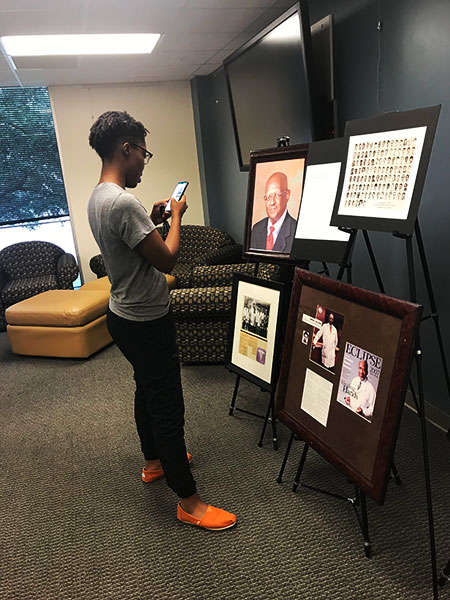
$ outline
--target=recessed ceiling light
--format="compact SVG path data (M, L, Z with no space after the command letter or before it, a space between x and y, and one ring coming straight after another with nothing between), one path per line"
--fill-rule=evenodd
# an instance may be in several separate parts
M152 52L161 34L149 34L137 33L135 34L91 34L69 35L38 35L4 36L0 38L1 42L6 53L11 57L28 56L80 55L130 54L148 54Z

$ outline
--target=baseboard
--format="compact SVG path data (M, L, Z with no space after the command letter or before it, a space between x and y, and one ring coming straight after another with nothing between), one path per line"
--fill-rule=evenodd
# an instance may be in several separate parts
M431 404L425 401L425 411L426 419L429 423L446 432L450 429L450 415ZM412 394L408 389L406 396L405 405L411 410L417 414L417 412Z

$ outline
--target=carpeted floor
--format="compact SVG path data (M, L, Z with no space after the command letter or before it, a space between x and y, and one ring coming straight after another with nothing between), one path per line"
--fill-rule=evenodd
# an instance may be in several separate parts
M187 366L182 369L186 404L186 435L188 448L194 458L192 468L202 497L239 515L237 527L223 532L208 532L181 524L176 519L176 499L163 480L146 485L139 480L142 462L134 429L132 404L133 386L130 368L114 345L85 361L22 357L11 354L6 334L0 334L1 469L0 474L0 600L373 600L421 600L432 598L431 575L419 419L405 409L395 458L403 483L400 487L391 483L384 507L367 500L373 557L365 558L360 529L350 504L302 487L294 494L291 486L303 444L295 442L282 485L275 483L290 433L279 424L280 451L273 451L269 434L262 449L257 447L262 421L239 412L231 418L228 413L235 377L222 366ZM448 509L450 494L450 445L444 433L430 425L429 438L439 567L444 566L450 556ZM353 490L344 477L318 455L310 451L304 473L304 481L351 497ZM237 404L251 410L264 411L269 397L249 383L243 382ZM450 585L441 590L441 598L450 598Z

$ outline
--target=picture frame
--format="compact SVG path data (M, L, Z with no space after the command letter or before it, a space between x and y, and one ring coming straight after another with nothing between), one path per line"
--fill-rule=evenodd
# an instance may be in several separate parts
M245 258L274 263L285 263L296 264L290 257L301 201L308 149L308 144L297 145L251 151L248 184L243 254ZM270 224L274 226L271 250L268 241Z
M326 140L309 143L303 191L297 222L297 226L291 250L291 260L298 263L302 260L311 260L339 264L343 261L350 235L330 225L342 168L345 163L347 152L347 141L343 138L335 138Z
M417 331L422 311L422 306L365 290L297 268L294 276L276 402L276 417L368 495L380 504L384 502L416 340ZM340 331L333 336L321 365L312 354L312 346L320 343L316 332L330 324L316 319L321 306L327 314L336 313L340 319ZM309 333L307 344L303 338ZM323 333L323 347L327 344Z
M441 106L437 105L403 112L395 112L347 122L344 135L347 142L347 154L345 167L342 171L330 225L352 229L382 231L409 235L413 232L419 208Z
M230 324L226 357L226 364L227 368L267 391L275 391L278 378L281 360L280 344L282 337L282 316L287 310L285 303L285 285L279 282L261 279L243 274L235 273L233 277L232 297L230 319Z

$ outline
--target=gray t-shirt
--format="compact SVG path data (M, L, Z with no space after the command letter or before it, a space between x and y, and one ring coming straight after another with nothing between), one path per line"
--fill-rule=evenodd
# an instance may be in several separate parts
M123 318L135 321L153 320L164 316L169 311L169 298L166 277L145 259L136 247L155 227L145 208L137 198L114 183L104 182L95 187L88 204L88 218L95 239L100 249L111 284L111 292L109 306L112 312Z

